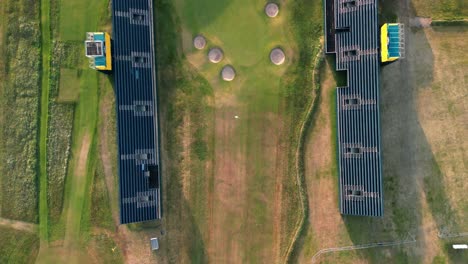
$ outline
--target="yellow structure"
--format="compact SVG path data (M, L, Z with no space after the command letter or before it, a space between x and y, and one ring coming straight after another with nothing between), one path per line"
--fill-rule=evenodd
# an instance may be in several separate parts
M86 55L90 60L90 67L97 70L108 71L112 70L112 64L111 43L111 39L109 34L104 32L87 32L87 40L85 41Z
M402 40L401 25L397 23L385 23L381 28L381 62L389 62L394 61L400 58L402 53L401 51L402 47Z

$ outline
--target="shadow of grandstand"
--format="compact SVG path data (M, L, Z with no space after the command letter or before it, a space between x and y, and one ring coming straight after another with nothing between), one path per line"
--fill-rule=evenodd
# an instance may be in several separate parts
M337 85L337 87L343 87L347 86L347 71L337 71L336 68L336 54L334 53L330 54L327 54L326 57L325 57L333 75L333 77Z
M173 1L155 1L156 15L156 42L158 74L158 96L161 144L162 174L161 182L162 200L162 220L159 226L161 233L159 258L162 263L179 263L183 262L198 263L208 263L208 258L204 239L206 235L201 232L200 228L204 223L200 216L204 214L192 206L197 205L204 202L188 200L184 195L180 169L181 159L178 139L176 135L183 118L183 111L177 111L176 107L183 107L177 97L177 93L181 92L181 82L185 82L182 64L181 43L180 28Z
M171 199L167 199L168 196L174 197L180 195L179 197L183 197L181 185L172 181L165 187L173 193L166 195L166 213L159 229L161 236L160 240L161 250L160 258L163 263L180 263L190 259L190 263L208 263L208 257L205 245L204 237L198 225L193 212L187 200L183 198L177 200Z
M359 253L367 257L372 262L381 263L387 261L400 261L414 263L422 262L427 249L427 244L438 239L431 230L423 229L423 203L427 205L436 223L439 232L445 229L457 230L457 221L445 190L443 177L432 151L431 146L419 121L418 112L418 92L431 86L433 80L434 62L434 55L425 33L422 29L414 29L406 27L406 58L383 67L381 77L381 115L383 178L384 188L384 218L376 218L343 216L348 233L354 244L360 244L401 240L414 236L418 242L412 245L418 250L407 251L400 247L395 247L391 249L395 254L382 254L383 249L365 250ZM409 10L402 10L400 16L400 21L408 25L407 21L410 15L414 14L413 8L409 6ZM386 256L392 258L386 260Z
M215 0L217 1L209 0L199 0L195 1L189 0L184 2L182 10L182 15L186 18L190 18L187 20L193 23L190 25L185 25L190 27L193 31L200 31L219 19L223 15L225 10L234 2L230 0ZM239 16L240 19L242 16Z

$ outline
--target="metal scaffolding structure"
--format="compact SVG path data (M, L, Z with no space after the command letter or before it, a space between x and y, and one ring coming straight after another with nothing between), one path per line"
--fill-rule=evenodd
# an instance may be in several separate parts
M118 137L119 171L120 223L124 224L159 219L161 215L160 188L161 169L160 165L158 123L155 54L154 49L153 8L151 0L112 0L113 20L113 47L114 75L116 98Z
M380 69L378 9L378 0L326 0L325 9L325 30L326 42L325 47L326 53L336 53L336 71L347 71L347 86L337 88L337 134L339 162L340 210L343 215L383 216L382 174L379 101L380 91L379 73Z

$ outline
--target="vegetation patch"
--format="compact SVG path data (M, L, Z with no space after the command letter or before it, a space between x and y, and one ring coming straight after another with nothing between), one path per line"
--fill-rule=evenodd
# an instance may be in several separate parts
M99 227L107 229L111 231L114 229L115 225L112 218L112 214L110 205L110 201L104 177L104 171L102 163L98 162L95 172L94 176L94 180L91 186L91 207L89 208L90 212L90 222L92 226Z
M39 237L35 234L27 232L15 230L9 228L1 227L0 225L0 232L1 236L0 243L0 263L10 264L21 263L34 263L39 249Z
M60 74L60 83L59 94L57 100L59 102L76 102L78 99L80 87L80 79L82 70L78 69L61 69Z
M91 235L89 242L88 240L89 245L87 249L91 258L100 263L110 263L117 264L124 263L121 249L118 246L114 240L109 234L105 233L99 233Z
M79 41L84 40L86 31L93 30L87 26L97 26L100 12L98 11L103 10L102 6L108 2L106 1L78 1L60 0L60 17L59 36L62 41L68 41L72 40ZM86 16L86 22L82 19Z
M316 55L320 50L321 44L319 43L322 33L322 16L321 5L313 0L296 1L292 11L294 36L298 44L299 56L297 64L292 67L291 72L285 77L287 111L291 117L291 124L289 134L289 140L291 144L289 155L289 160L288 173L294 176L294 181L289 177L285 177L283 181L284 191L282 223L284 225L283 229L285 234L282 238L281 243L282 257L289 259L290 252L287 251L292 239L296 239L294 232L295 232L300 218L304 217L307 211L303 211L301 204L303 202L307 208L307 202L302 200L300 193L306 191L301 188L303 184L295 179L297 171L295 162L299 162L299 173L302 173L304 164L302 159L297 160L296 150L303 152L304 148L299 145L304 143L303 135L298 135L304 122L309 122L306 110L315 98L316 90L319 86L313 82L313 78L315 66L314 62Z
M51 103L49 106L49 115L50 115L48 131L47 154L47 165L48 187L49 189L48 196L49 216L52 224L57 223L63 208L64 190L65 177L67 172L68 165L68 161L70 154L71 136L74 114L74 105L66 104Z
M77 42L70 42L52 41L53 55L55 56L51 56L50 69L48 117L47 140L47 203L49 211L48 215L50 222L50 228L49 232L51 240L57 239L63 236L64 232L64 223L59 223L63 208L65 179L67 174L70 154L75 105L72 103L78 98L80 81L77 67L81 61ZM59 0L51 0L50 5L50 21L53 38L57 38L59 25L58 20L59 6L58 4ZM76 78L68 80L75 90L69 89L62 91L61 84L62 67L64 72ZM75 71L75 76L69 73ZM74 91L77 95L72 95Z
M38 195L37 172L38 161L37 156L38 150L37 145L38 117L40 82L40 43L39 8L38 2L12 1L6 1L6 19L5 36L8 40L5 49L5 58L1 61L5 64L5 74L6 78L3 82L3 89L0 110L5 117L1 125L0 134L1 141L0 156L2 184L1 189L1 213L2 217L32 222L38 222Z

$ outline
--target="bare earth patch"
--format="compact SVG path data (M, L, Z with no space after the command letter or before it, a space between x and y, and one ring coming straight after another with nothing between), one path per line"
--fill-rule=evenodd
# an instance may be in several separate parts
M2 218L0 216L0 226L3 226L11 228L18 230L30 232L36 232L37 230L37 226L36 224L20 221Z
M432 22L432 18L418 17L414 17L409 20L410 22L410 26L412 27L421 28L425 28L430 27Z

